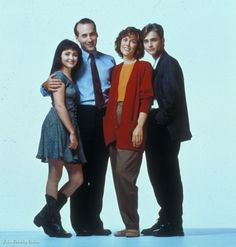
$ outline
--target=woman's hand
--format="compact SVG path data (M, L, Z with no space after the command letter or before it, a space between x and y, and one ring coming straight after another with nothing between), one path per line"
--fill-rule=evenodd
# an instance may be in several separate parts
M133 132L132 137L132 142L134 147L137 148L141 146L143 139L143 127L142 127L139 125L137 125Z
M68 138L70 138L70 142L69 147L70 149L75 150L78 146L78 141L77 137L75 133L70 133L70 137Z

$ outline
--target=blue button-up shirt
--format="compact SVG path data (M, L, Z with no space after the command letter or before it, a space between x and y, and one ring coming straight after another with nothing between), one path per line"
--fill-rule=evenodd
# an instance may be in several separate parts
M95 105L95 99L93 86L92 73L90 63L90 59L89 55L86 51L82 50L83 63L78 73L76 81L77 86L79 90L80 96L80 100L79 104L86 105ZM101 87L103 94L105 102L107 102L108 98L108 91L111 85L110 79L111 75L111 70L114 66L115 65L115 61L113 57L102 53L97 51L93 53L98 71L101 84Z

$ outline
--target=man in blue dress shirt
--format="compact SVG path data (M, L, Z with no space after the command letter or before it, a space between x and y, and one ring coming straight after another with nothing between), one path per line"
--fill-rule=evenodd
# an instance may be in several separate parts
M110 86L110 78L111 70L116 63L113 57L97 51L96 47L98 34L97 35L96 24L91 19L83 18L74 25L74 33L82 49L83 63L77 77L76 83L79 90L80 96L78 103L78 119L81 137L85 154L88 163L83 167L84 175L84 184L72 195L70 205L72 226L78 236L99 235L111 235L110 229L104 229L100 215L102 208L102 204L108 159L108 151L104 143L102 120L104 114ZM90 55L94 56L97 69L99 76L104 105L98 108L96 105L93 81L93 75L91 67L91 59ZM48 80L44 83L43 87L50 91L58 90L62 82L50 76ZM44 90L41 90L44 95Z

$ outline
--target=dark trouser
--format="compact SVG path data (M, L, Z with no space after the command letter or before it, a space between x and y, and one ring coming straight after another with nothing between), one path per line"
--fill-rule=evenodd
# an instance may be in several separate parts
M104 141L103 132L102 119L106 109L99 110L93 106L80 106L78 110L78 119L81 137L85 155L88 162L83 166L84 180L83 184L71 197L71 202L70 206L71 212L71 220L72 226L75 231L82 229L91 230L103 228L103 223L100 218L100 215L102 208L105 180L108 160L108 150L105 145Z
M148 128L146 148L146 156L148 172L149 176L155 195L157 201L161 208L159 212L159 220L164 221L169 221L177 226L182 226L182 212L183 194L183 190L179 167L178 155L180 147L180 142L176 142L171 140L169 133L167 128L159 125L157 125L156 121L150 113L148 121Z

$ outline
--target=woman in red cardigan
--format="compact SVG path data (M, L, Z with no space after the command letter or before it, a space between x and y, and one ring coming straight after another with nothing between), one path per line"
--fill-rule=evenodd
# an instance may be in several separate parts
M153 100L152 79L152 66L147 62L137 60L143 57L144 53L140 30L133 27L128 27L120 32L115 42L115 48L118 54L123 58L123 62L114 67L112 73L111 86L108 103L104 120L104 134L106 145L109 145L109 150L112 168L113 178L121 217L125 225L125 229L114 233L118 237L124 236L129 237L135 237L139 236L139 216L137 211L138 205L138 189L136 185L137 178L140 170L146 137L146 118Z

